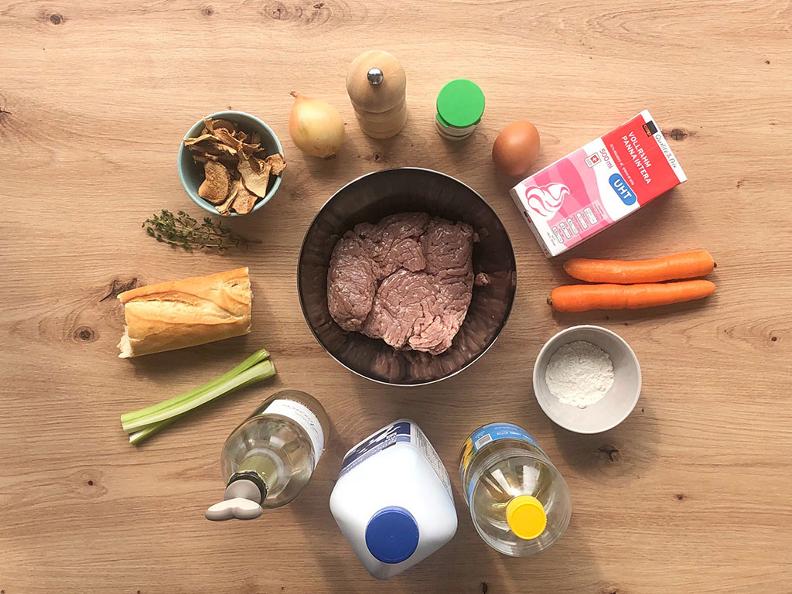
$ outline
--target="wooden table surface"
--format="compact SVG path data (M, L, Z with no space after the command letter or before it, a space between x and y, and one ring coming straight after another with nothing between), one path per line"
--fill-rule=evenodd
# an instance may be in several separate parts
M792 144L792 11L789 2L583 1L402 2L345 0L265 2L108 1L42 2L0 1L0 190L4 211L0 228L0 339L2 343L0 406L0 594L71 592L273 592L782 592L792 588L791 522L792 216L788 152ZM457 177L484 194L512 236L518 263L518 293L511 319L494 348L474 367L443 383L419 389L390 389L358 378L335 363L312 338L298 304L294 270L303 234L320 205L342 184L368 171L406 165L434 168ZM706 303L649 312L552 317L544 300L550 288L565 281L558 262L545 259L508 196L509 181L493 172L490 145L503 124L528 117L541 131L544 166L644 109L652 109L691 181L578 250L589 256L653 256L700 245L716 255L718 294ZM357 440L399 416L412 416L425 430L448 467L455 487L460 529L450 544L403 576L381 584L368 576L336 528L327 503L342 456ZM161 208L201 214L181 190L174 161L181 136L201 115L228 108L253 112L268 121L283 141L289 165L279 196L258 215L234 223L234 229L264 242L247 252L218 255L177 252L146 237L141 221ZM532 558L505 558L487 547L476 534L458 490L457 453L469 431L492 419L514 421L532 431L569 482L575 511L568 533L551 550ZM222 492L218 455L226 435L266 396L283 386L305 389L323 401L333 421L333 436L312 482L297 501L254 522L213 524L202 513ZM536 405L531 386L532 364L541 344L557 330L584 321L614 329L632 344L643 366L644 388L637 408L623 425L602 435L578 436L555 427ZM127 287L243 266L252 267L255 327L248 337L132 361L115 358L123 314L113 295ZM214 405L136 449L127 443L118 414L172 395L215 376L263 344L270 349L279 369L277 380ZM409 121L401 136L380 143L361 135L344 88L346 66L360 51L374 47L391 50L407 69ZM291 89L330 101L347 121L347 140L338 158L326 162L303 158L287 135ZM487 112L475 136L459 147L443 143L432 126L434 97L444 81L460 76L475 79L487 94Z

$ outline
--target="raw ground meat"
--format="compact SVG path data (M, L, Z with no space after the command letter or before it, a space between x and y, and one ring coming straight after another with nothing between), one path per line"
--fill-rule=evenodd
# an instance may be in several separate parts
M371 309L377 286L377 272L361 243L360 238L350 231L335 246L328 274L328 303L330 314L343 329L353 331L361 328Z
M425 213L401 213L386 217L376 224L363 223L346 233L334 247L328 273L328 305L331 316L346 331L360 331L373 338L380 338L393 347L440 354L449 348L465 317L471 300L473 283L472 260L474 233L469 225L431 217Z

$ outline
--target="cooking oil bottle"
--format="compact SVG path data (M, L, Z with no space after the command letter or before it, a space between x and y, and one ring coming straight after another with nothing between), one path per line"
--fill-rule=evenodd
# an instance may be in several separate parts
M321 404L309 394L295 390L284 390L273 395L262 403L251 416L235 429L226 440L221 457L222 474L227 484L223 501L211 506L205 515L209 520L250 519L258 517L265 508L279 507L292 501L308 483L327 443L329 428L328 418Z
M460 470L463 489L475 527L482 539L495 550L510 556L529 556L550 547L566 530L571 517L571 502L567 485L559 472L533 438L522 427L509 423L492 423L475 430L465 442L460 457Z

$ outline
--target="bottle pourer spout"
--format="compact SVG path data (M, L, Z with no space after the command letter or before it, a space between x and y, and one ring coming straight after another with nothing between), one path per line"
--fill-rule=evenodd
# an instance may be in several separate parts
M367 75L367 79L369 83L373 86L379 86L383 83L384 79L384 75L381 69L377 67L373 67L368 70Z
M212 505L205 513L205 517L210 520L220 521L234 518L246 520L258 518L263 511L260 504L264 497L259 486L254 481L247 479L237 479L229 483L225 491L224 501Z

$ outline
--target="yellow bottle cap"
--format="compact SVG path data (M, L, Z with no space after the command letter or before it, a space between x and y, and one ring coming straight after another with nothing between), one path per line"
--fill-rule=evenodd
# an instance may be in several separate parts
M515 535L521 539L528 540L536 538L542 534L546 528L547 520L546 514L542 503L535 497L528 495L521 495L512 499L508 504L506 508L506 518L508 526Z

